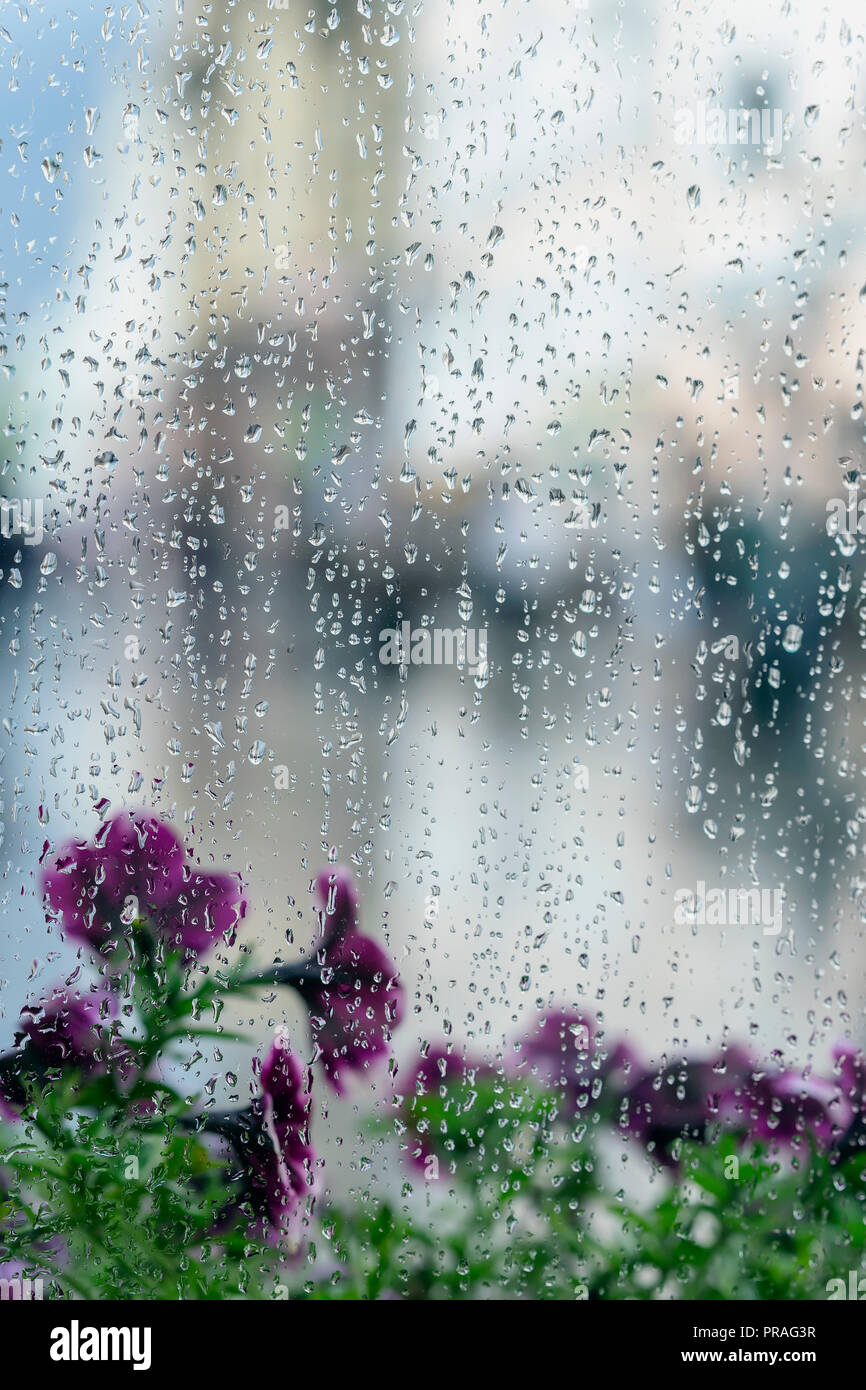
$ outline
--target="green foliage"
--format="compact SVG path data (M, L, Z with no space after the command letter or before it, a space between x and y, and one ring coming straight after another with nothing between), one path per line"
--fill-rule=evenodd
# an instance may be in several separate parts
M107 1067L94 1071L52 1065L21 1077L27 1094L20 1123L3 1127L0 1149L0 1258L31 1275L49 1274L55 1294L98 1299L217 1299L261 1293L272 1281L263 1277L276 1262L274 1251L250 1244L231 1198L231 1176L224 1157L216 1156L196 1133L189 1100L165 1081L149 1078L146 1068L156 1059L170 1058L180 1044L214 1034L223 994L234 982L211 975L191 989L179 955L159 961L143 949L130 972L130 991L140 1023L136 1035L106 1043Z
M113 1036L106 1069L87 1072L51 1067L24 1076L27 1094L20 1122L6 1127L0 1162L0 1259L33 1276L48 1275L53 1295L121 1299L215 1299L284 1297L319 1300L432 1299L823 1299L830 1279L847 1277L864 1260L866 1155L840 1160L806 1142L775 1150L721 1128L704 1142L679 1140L668 1167L660 1167L621 1129L604 1089L579 1101L483 1067L406 1097L391 1120L376 1120L368 1137L374 1158L359 1165L370 1181L339 1202L325 1189L318 1200L301 1251L251 1239L229 1160L197 1131L193 1103L165 1080L153 1079L151 1063L220 1030L221 997L244 982L212 973L192 987L178 958L159 962L145 952L130 975L138 1027L121 1043Z
M428 1181L419 1173L403 1185L400 1198L320 1213L337 1267L326 1282L307 1284L301 1295L319 1298L522 1299L634 1299L795 1300L826 1299L828 1281L862 1265L865 1239L866 1155L840 1161L807 1145L774 1152L740 1135L722 1131L710 1143L681 1143L676 1168L659 1169L633 1140L610 1135L599 1109L568 1122L552 1113L550 1095L496 1080L475 1087L460 1079L407 1110L423 1126L425 1149L439 1158L439 1177Z

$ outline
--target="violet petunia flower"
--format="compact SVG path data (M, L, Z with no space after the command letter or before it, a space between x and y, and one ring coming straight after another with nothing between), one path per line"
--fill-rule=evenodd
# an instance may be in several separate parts
M22 1082L23 1060L19 1049L14 1049L0 1055L0 1121L13 1122L20 1119L20 1108L24 1106L27 1100L27 1092ZM0 1199L2 1199L2 1187L0 1187Z
M130 1059L122 1044L113 1034L110 1027L114 1011L114 1001L109 991L103 988L86 996L60 987L47 1000L24 1006L14 1040L16 1046L0 1056L0 1119L12 1120L20 1118L20 1111L28 1102L28 1090L25 1082L28 1075L45 1076L46 1071L62 1067L78 1070L87 1075L104 1074L110 1062L129 1068Z
M102 825L92 843L75 842L62 850L43 872L46 905L68 936L99 948L124 924L141 917L156 918L176 899L184 879L184 850L177 835L156 817L140 812L120 812Z
M456 1052L449 1045L439 1045L428 1049L419 1060L415 1068L409 1088L411 1095L423 1096L447 1086L454 1081L488 1069L486 1064L476 1061Z
M729 1048L716 1059L691 1062L686 1060L654 1070L646 1070L638 1075L622 1095L620 1126L642 1142L649 1152L664 1166L674 1168L678 1165L674 1147L680 1139L705 1140L711 1125L728 1117L735 1110L735 1097L741 1095L752 1073L752 1065L747 1055L738 1048Z
M836 1076L842 1104L848 1111L844 1115L845 1129L838 1146L840 1156L845 1158L866 1148L866 1060L862 1051L847 1039L836 1043L833 1049Z
M15 1039L16 1045L24 1044L23 1052L25 1063L34 1063L39 1067L69 1066L89 1073L105 1070L112 1042L110 1031L104 1020L111 1015L111 1000L105 991L87 996L59 989L47 1001L24 1007Z
M823 1147L828 1147L844 1134L850 1123L851 1109L837 1085L822 1078L789 1070L781 1072L755 1072L745 1083L737 1094L728 1096L724 1108L724 1119L738 1127L745 1127L753 1139L780 1145L793 1145L809 1134Z
M233 944L238 924L245 914L246 904L237 875L222 873L205 873L186 867L183 883L176 899L160 918L160 927L170 946L182 948L186 955L194 957L205 952L217 939L221 939L228 945Z
M322 871L317 884L324 911L324 937L317 954L317 963L301 971L293 970L290 978L309 1008L312 1036L327 1079L338 1094L344 1093L344 1072L362 1072L389 1050L391 1030L399 1023L403 1009L403 991L396 978L396 968L379 944L358 930L358 900L349 874L335 868Z
M186 861L183 844L173 830L156 817L142 811L118 813L101 827L92 843L74 842L47 864L43 876L46 909L69 937L100 950L134 922L143 922L192 959L221 937L229 942L247 907L238 875L204 873Z
M599 1083L621 1087L628 1073L635 1063L635 1056L624 1042L619 1042L609 1050L605 1048L594 1021L589 1015L567 1010L557 1010L540 1015L533 1029L517 1043L521 1068L526 1068L549 1089L558 1092L564 1113L571 1119L599 1093Z
M716 1060L685 1061L640 1075L623 1096L620 1125L642 1142L664 1166L676 1167L674 1144L681 1138L706 1141L715 1125L746 1133L753 1140L779 1146L795 1146L808 1135L825 1148L840 1140L850 1126L854 1108L840 1085L829 1080L792 1071L761 1071L743 1049L730 1047Z
M247 1111L207 1119L204 1126L221 1133L230 1141L242 1166L243 1192L241 1199L252 1209L255 1232L269 1238L288 1237L291 1243L296 1243L304 1201L315 1193L314 1165L315 1155L310 1143L309 1128L311 1102L309 1079L289 1047L284 1034L278 1034L261 1071L261 1090Z
M410 1079L404 1106L404 1119L413 1137L408 1159L417 1167L424 1168L435 1152L436 1131L431 1123L430 1110L437 1111L443 1108L453 1116L472 1106L476 1099L475 1081L494 1077L495 1071L488 1063L456 1052L447 1044L430 1047L419 1060ZM441 1123L444 1130L444 1118Z

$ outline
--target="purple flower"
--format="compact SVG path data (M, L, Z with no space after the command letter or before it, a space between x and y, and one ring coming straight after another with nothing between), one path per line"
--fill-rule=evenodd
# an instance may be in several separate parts
M710 1122L725 1117L733 1108L735 1096L739 1094L751 1075L751 1064L746 1054L737 1048L730 1048L717 1059L680 1063L642 1072L623 1094L620 1123L629 1133L640 1140L660 1163L675 1168L677 1161L672 1150L679 1139L705 1140Z
M850 1120L851 1110L837 1085L829 1080L788 1070L781 1072L753 1073L736 1094L729 1094L724 1105L724 1118L738 1127L746 1127L753 1139L787 1145L798 1143L804 1135L811 1134L819 1144L825 1147L844 1133Z
M19 1109L26 1103L27 1093L21 1082L22 1060L20 1052L16 1050L0 1055L0 1121L13 1122L20 1118ZM2 1200L2 1181L0 1181L0 1200Z
M241 893L240 881L237 875L220 873L208 874L186 867L181 889L176 899L161 918L161 928L170 945L182 948L187 956L196 956L207 950L217 938L222 938L229 945L233 943L238 923L245 916L246 902Z
M414 1071L410 1088L411 1094L421 1096L437 1091L444 1095L444 1089L451 1081L473 1075L477 1072L491 1070L486 1063L470 1059L463 1055L456 1053L449 1045L440 1045L431 1048L420 1058Z
M851 1108L853 1118L864 1113L866 1109L866 1059L861 1049L846 1039L836 1043L833 1048L834 1070L839 1079L838 1084L842 1096Z
M44 869L43 882L47 913L58 920L65 934L94 948L101 948L133 921L146 922L189 957L202 953L220 936L229 940L247 907L238 876L204 873L186 862L183 845L172 829L148 813L123 811L102 825L93 843L73 843L58 854Z
M412 1075L404 1108L405 1120L414 1137L409 1157L414 1165L423 1168L434 1153L436 1134L446 1130L446 1119L442 1116L435 1120L440 1111L451 1118L471 1108L476 1098L475 1081L495 1076L493 1068L485 1062L456 1053L447 1044L432 1047L420 1058Z
M315 1156L309 1140L310 1097L308 1073L306 1078L284 1035L279 1033L261 1070L261 1090L249 1109L223 1126L223 1131L230 1139L243 1166L245 1182L245 1198L253 1212L253 1225L268 1236L296 1236L304 1199L315 1192L313 1167Z
M15 1039L16 1045L25 1042L25 1057L41 1066L56 1067L60 1066L73 1067L89 1072L104 1070L111 1045L110 1033L103 1020L110 1010L110 1003L105 991L87 996L62 990L55 992L47 1001L24 1007Z
M840 1121L846 1128L839 1145L840 1152L844 1158L866 1147L866 1060L861 1050L848 1040L843 1040L834 1045L833 1052L835 1073L838 1077Z
M603 1047L593 1019L588 1015L566 1010L543 1013L538 1019L533 1030L518 1042L517 1047L522 1059L521 1066L526 1067L548 1088L559 1092L565 1114L572 1117L587 1103L599 1081L620 1081L634 1064L633 1053L623 1041L608 1051Z
M320 874L317 887L324 904L324 938L317 956L319 969L309 969L291 979L309 1007L312 1035L328 1081L339 1095L344 1093L343 1072L364 1072L378 1057L388 1053L391 1030L401 1021L404 993L396 978L396 969L384 950L374 940L358 931L358 900L350 878L344 871L329 869Z

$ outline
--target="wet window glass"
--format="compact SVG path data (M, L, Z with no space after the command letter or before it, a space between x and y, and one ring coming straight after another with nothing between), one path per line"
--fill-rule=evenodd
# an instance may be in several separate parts
M858 1296L864 1250L864 630L866 491L864 480L863 16L846 3L714 6L586 0L34 3L2 12L2 478L0 482L0 1296L22 1300L825 1301Z

